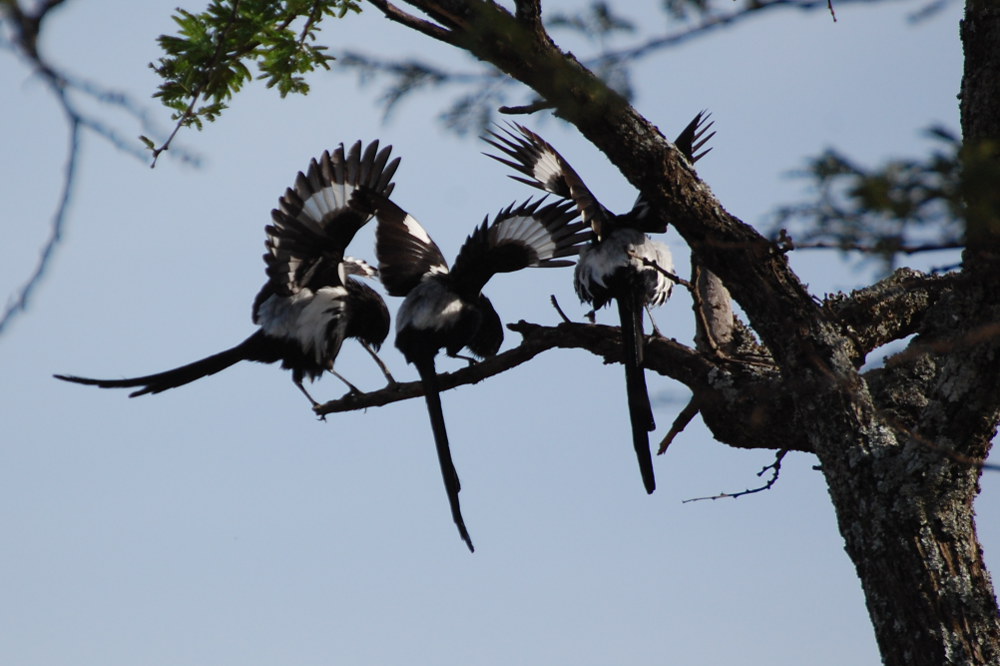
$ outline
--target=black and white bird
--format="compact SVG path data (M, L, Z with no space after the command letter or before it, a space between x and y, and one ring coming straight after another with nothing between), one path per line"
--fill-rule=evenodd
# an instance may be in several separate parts
M479 360L496 354L503 340L503 329L499 315L482 291L491 276L528 267L552 267L573 265L566 257L575 256L588 236L570 201L542 206L542 200L511 205L499 212L490 224L486 218L464 242L451 270L440 250L417 220L383 195L360 189L355 196L363 206L373 209L377 215L376 251L381 279L389 295L405 297L396 315L396 346L420 374L441 470L454 522L470 551L474 550L459 504L460 481L453 463L441 405L434 358L442 348L453 358L465 347Z
M640 193L631 211L617 216L602 205L564 158L547 142L529 129L513 123L514 131L503 129L504 134L490 132L491 138L484 139L511 159L487 154L528 177L510 176L516 180L557 195L576 204L585 224L592 230L591 243L581 250L574 277L575 288L581 300L592 305L592 312L615 300L619 311L628 403L633 443L646 493L655 491L655 479L648 434L656 429L642 365L644 360L643 308L660 306L669 298L673 284L664 273L675 271L669 247L649 238L646 233L661 233L667 230ZM715 133L705 135L713 123L704 124L709 116L701 111L677 137L675 144L692 164L709 152L711 148L698 152Z
M286 190L272 214L273 224L266 226L265 259L267 280L253 301L252 317L260 329L234 347L183 366L155 374L125 379L96 379L56 374L58 379L105 388L138 388L129 397L165 391L223 370L240 361L281 362L283 368L291 370L293 382L315 407L316 403L303 384L303 378L314 380L328 371L340 378L353 392L358 390L332 369L345 337L357 339L376 361L390 383L395 382L376 352L389 333L389 311L378 292L349 276L377 277L377 270L364 261L343 254L358 230L373 217L373 212L352 204L352 195L360 186L386 196L395 187L391 181L400 159L389 160L391 145L380 150L377 139L363 150L359 140L346 153L343 145L312 160L306 173L299 172L294 187Z

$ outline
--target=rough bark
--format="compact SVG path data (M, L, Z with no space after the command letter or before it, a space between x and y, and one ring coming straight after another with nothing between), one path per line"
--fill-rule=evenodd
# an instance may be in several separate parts
M746 314L756 339L737 339L732 353L689 349L674 341L651 339L646 364L687 384L712 434L726 445L811 451L819 458L847 551L856 568L886 665L1000 664L1000 614L975 530L972 504L1000 414L1000 221L994 195L970 189L969 249L961 272L937 279L906 270L866 290L817 302L790 268L783 250L729 213L660 131L571 56L560 51L543 30L539 2L518 1L516 16L487 0L409 0L434 23L404 14L386 2L372 0L391 19L466 50L529 86L616 164L662 218L674 226L701 263L717 277ZM1000 5L990 0L969 0L962 32L967 58L962 97L965 140L995 141L1000 132ZM522 324L517 326L527 344L582 348L617 363L616 330L570 323L548 328ZM880 345L916 333L909 345L876 370L861 371L867 355Z

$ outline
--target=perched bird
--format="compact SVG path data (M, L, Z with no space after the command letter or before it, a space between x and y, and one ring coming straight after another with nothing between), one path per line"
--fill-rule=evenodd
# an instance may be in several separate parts
M621 215L614 214L600 203L569 164L549 143L527 128L513 123L515 131L493 132L483 139L512 159L487 154L528 177L510 176L516 180L573 201L592 232L591 243L582 249L575 271L574 284L581 301L591 304L594 312L614 300L619 311L628 403L633 442L645 489L649 494L655 490L655 480L648 436L655 425L642 365L644 359L643 308L662 305L670 296L673 284L663 272L674 272L672 256L667 245L652 240L645 233L666 232L666 227L651 213L649 205L640 193L631 210ZM694 163L712 149L699 151L715 132L704 136L713 123L706 124L707 114L700 111L676 139L675 144L690 162Z
M388 307L376 291L349 276L375 277L378 271L364 261L343 255L356 232L373 217L373 212L351 203L352 193L362 187L387 196L395 186L390 182L399 164L399 157L389 161L391 145L380 150L377 139L363 150L361 141L356 142L346 154L343 145L312 160L306 173L299 172L294 187L286 190L272 214L273 224L266 226L265 258L267 281L253 300L253 320L260 328L238 345L189 364L159 373L126 379L97 379L55 374L61 380L107 388L138 388L129 397L164 391L216 373L240 361L281 362L283 368L291 370L293 382L315 407L317 403L302 384L305 377L314 380L327 370L343 380L353 392L358 390L332 368L345 338L355 338L371 354L390 383L395 382L376 352L389 333Z
M451 270L436 244L417 221L385 196L362 189L355 194L362 207L374 209L377 218L376 251L382 281L389 295L406 297L396 313L396 346L418 371L424 390L439 462L454 522L470 551L474 550L459 504L460 481L451 456L440 399L434 359L441 349L454 358L465 347L479 360L496 354L504 338L500 317L481 290L493 275L533 266L541 267L570 266L573 262L562 258L576 255L587 235L570 202L542 205L542 200L509 205L487 225L488 218L474 230L462 246Z

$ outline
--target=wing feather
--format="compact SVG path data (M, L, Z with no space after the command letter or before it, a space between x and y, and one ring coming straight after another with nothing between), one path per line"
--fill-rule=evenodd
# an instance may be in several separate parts
M600 236L608 221L609 213L586 186L582 179L562 156L546 141L538 135L520 124L512 123L506 128L497 126L504 134L491 130L485 141L512 159L508 159L487 153L492 158L527 176L511 176L511 178L575 202L584 223L591 228Z
M572 261L561 258L578 255L580 245L589 240L589 230L579 219L573 202L565 201L543 205L544 198L519 204L511 204L497 214L490 224L487 219L471 233L460 250L452 271L456 281L471 295L476 295L494 274L513 271L528 267L552 267L572 265Z
M351 204L351 194L360 187L372 187L385 195L392 190L391 179L399 163L399 157L389 161L391 145L379 150L378 140L370 143L362 154L362 141L357 141L347 151L342 143L333 152L327 151L311 161L307 170L297 174L293 187L285 190L272 214L272 223L265 227L266 237L265 269L268 279L253 303L254 322L258 322L259 308L271 295L289 297L306 288L314 292L321 287L341 285L344 279L341 264L346 248L357 232L373 215L372 211Z
M388 293L395 296L406 296L427 274L448 273L448 265L440 250L417 220L385 196L367 188L356 190L353 199L357 205L374 211L378 221L376 232L376 253L380 278Z

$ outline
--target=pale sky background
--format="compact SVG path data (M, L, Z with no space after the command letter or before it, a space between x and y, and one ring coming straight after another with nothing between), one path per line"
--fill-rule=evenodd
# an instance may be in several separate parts
M644 494L630 444L622 371L580 351L553 351L505 375L443 395L466 520L478 551L470 556L452 524L422 400L316 420L287 373L274 366L243 364L183 388L130 401L126 394L57 382L52 372L105 377L132 376L167 369L231 346L251 333L250 304L263 279L263 228L278 197L313 156L339 143L382 138L402 157L394 199L422 222L450 260L474 224L529 192L481 154L481 141L444 134L435 119L451 90L418 96L383 125L375 86L358 89L352 75L319 73L309 97L282 99L258 83L237 98L220 122L178 139L205 157L200 170L164 158L154 171L88 134L63 244L30 309L0 337L2 443L0 455L0 663L21 666L408 664L877 664L879 658L860 587L812 455L790 454L774 489L734 501L682 503L685 499L760 485L756 474L774 454L723 447L696 420L656 462L658 490ZM784 174L831 144L867 165L895 155L921 155L929 145L918 133L932 122L958 129L961 4L952 0L940 15L913 26L905 18L919 3L838 8L836 24L826 12L773 14L647 59L636 66L637 107L672 137L701 108L711 109L718 133L698 171L733 214L761 226L774 206L800 198L802 185ZM53 212L65 159L66 127L54 99L23 63L0 53L4 139L0 159L5 259L0 264L1 293L11 294L31 271ZM156 35L175 30L169 17L178 0L70 2L48 19L42 44L54 63L145 101L155 88ZM504 321L557 322L547 296L554 292L571 316L581 317L568 270L535 271L495 278L487 290ZM471 67L465 57L369 13L326 26L322 42L391 57L418 54ZM552 118L526 121L556 145L610 207L628 207L635 192L595 149ZM815 295L867 283L872 276L834 255L798 253L792 259ZM1000 566L1000 475L987 473L976 509L988 564ZM660 438L689 396L683 385L652 375ZM361 348L349 341L336 367L364 389L382 386L382 377ZM656 317L666 334L691 341L690 300L681 289ZM630 14L650 36L664 27L655 2L631 3ZM401 381L417 377L389 342L383 354ZM311 387L320 401L341 395L343 385L330 376ZM352 244L352 254L373 258L370 229ZM688 253L673 232L665 237L685 271ZM920 267L952 263L954 254L915 260ZM141 132L123 116L113 115L129 138ZM149 102L165 128L169 114Z

